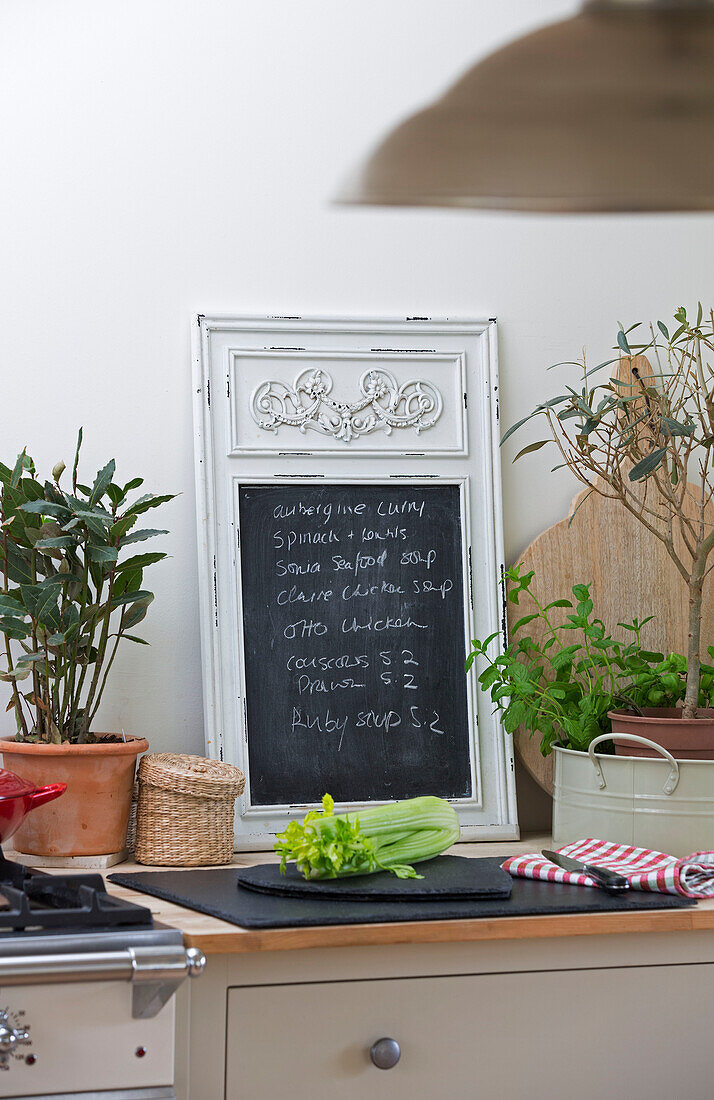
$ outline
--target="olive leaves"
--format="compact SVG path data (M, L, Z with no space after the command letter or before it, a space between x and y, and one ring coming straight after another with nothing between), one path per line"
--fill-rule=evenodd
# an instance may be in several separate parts
M516 460L553 442L562 460L553 469L568 468L588 490L616 500L662 544L687 587L691 612L688 639L688 676L683 708L684 718L695 717L698 699L703 581L710 570L714 540L714 310L705 315L700 302L693 318L682 305L675 311L673 328L659 320L644 330L639 322L626 329L620 324L616 339L616 357L588 369L584 356L578 364L582 377L579 389L569 385L558 396L539 405L504 434L502 444L533 418L540 417L547 421L547 437L523 447ZM623 365L597 384L590 378L616 362Z

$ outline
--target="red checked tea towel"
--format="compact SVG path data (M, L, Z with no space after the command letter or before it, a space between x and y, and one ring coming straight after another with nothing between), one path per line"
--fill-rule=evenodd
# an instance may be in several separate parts
M558 849L558 852L584 863L593 863L626 877L633 889L683 895L690 898L703 898L714 897L714 851L697 852L681 860L661 852L612 843L590 838L578 841ZM539 853L511 857L501 866L514 877L523 877L576 885L596 887L597 883L587 875L562 869Z

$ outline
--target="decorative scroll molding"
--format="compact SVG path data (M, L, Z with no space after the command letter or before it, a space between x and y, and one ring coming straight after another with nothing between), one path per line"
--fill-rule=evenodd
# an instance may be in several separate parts
M349 403L335 401L329 397L333 384L330 374L321 369L307 368L297 374L292 387L280 381L267 381L257 386L251 397L251 415L260 428L277 434L279 426L297 427L304 434L308 428L348 443L354 438L382 430L389 436L394 429L413 428L417 435L435 424L442 412L443 402L440 391L431 382L411 379L399 385L395 377L385 369L369 369L360 376L359 387L362 396L356 401Z

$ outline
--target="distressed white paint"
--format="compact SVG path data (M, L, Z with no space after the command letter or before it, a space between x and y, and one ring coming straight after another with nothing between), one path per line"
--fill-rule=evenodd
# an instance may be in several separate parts
M443 398L437 382L407 376L403 382L386 365L400 353L380 352L361 353L338 357L338 364L352 368L347 373L345 392L335 391L332 371L326 368L323 359L335 359L330 354L303 350L283 353L291 358L297 354L309 365L301 367L293 381L269 377L258 382L250 396L249 408L251 416L261 435L259 450L270 452L275 449L268 444L263 433L270 432L275 436L279 448L289 451L305 450L305 446L323 451L352 443L351 452L363 441L363 450L373 453L390 444L397 454L409 447L421 447L420 435L437 425L443 410ZM233 372L242 382L243 374L238 363L244 356L240 353L231 353ZM241 402L234 401L234 422L246 406L244 384ZM321 446L322 441L303 438L315 431L327 438L328 446ZM433 452L435 448L432 434L421 448ZM451 450L463 449L463 440L453 440ZM240 432L234 450L250 450L240 442ZM366 438L382 432L389 438ZM355 377L355 366L366 368Z
M239 848L262 847L291 819L310 807L251 805L249 747L251 732L246 699L240 556L239 485L273 483L355 483L458 484L461 496L463 593L466 653L470 638L499 632L503 616L499 579L503 561L499 437L497 414L498 379L495 323L486 321L256 318L199 316L195 328L195 399L199 558L207 752L242 768L247 780L236 818L236 841ZM370 452L351 448L356 439L343 439L341 452L326 454L312 445L320 434L304 439L300 453L286 452L280 431L300 432L296 425L283 425L278 433L268 433L260 458L232 445L236 414L266 383L240 371L241 362L262 362L258 353L278 347L299 348L305 372L328 357L348 387L369 374L372 355L378 370L385 354L408 356L411 372L442 401L439 385L444 362L459 363L460 389L443 400L443 422L452 427L453 438L443 437L443 452ZM473 676L468 679L470 755L473 798L454 800L466 839L517 838L512 745ZM467 452L462 445L465 437L471 441Z

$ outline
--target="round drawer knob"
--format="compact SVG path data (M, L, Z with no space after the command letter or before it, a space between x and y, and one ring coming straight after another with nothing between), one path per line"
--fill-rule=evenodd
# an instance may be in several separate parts
M393 1068L399 1062L401 1054L401 1049L399 1044L396 1040L386 1037L378 1040L374 1043L370 1050L370 1057L373 1064L379 1069L386 1070Z

